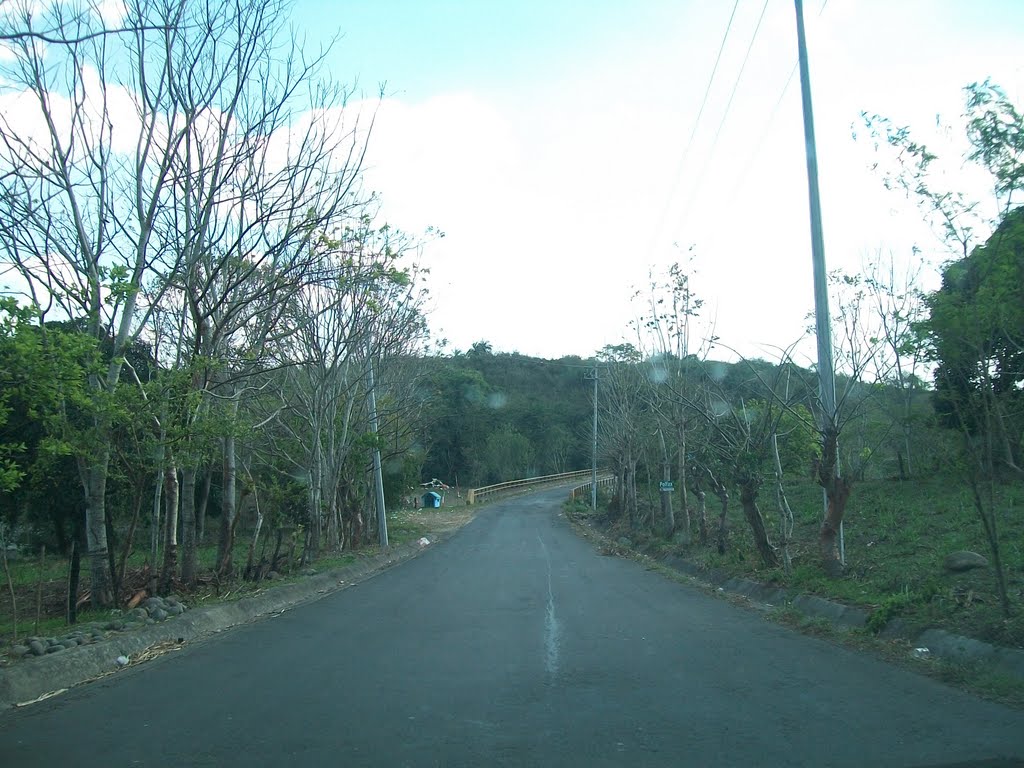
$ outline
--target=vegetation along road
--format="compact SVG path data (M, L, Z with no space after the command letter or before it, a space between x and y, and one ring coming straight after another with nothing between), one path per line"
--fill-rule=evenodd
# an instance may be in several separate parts
M758 615L646 570L631 560L603 556L573 532L560 513L565 491L554 490L493 504L448 542L365 583L7 716L0 721L0 754L5 765L379 765L383 766L580 765L777 765L922 766L1024 759L1024 714L769 622Z

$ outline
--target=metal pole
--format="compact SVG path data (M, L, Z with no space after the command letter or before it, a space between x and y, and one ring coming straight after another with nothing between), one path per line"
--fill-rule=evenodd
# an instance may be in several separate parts
M795 0L798 46L798 58L800 74L807 164L810 211L811 235L819 383L822 429L835 428L837 419L828 291L822 227L815 139L802 0ZM842 524L840 527L840 561L845 561ZM827 498L823 489L824 503L827 511ZM838 456L835 471L839 475Z
M368 395L370 411L370 428L375 440L375 446L373 452L374 479L379 536L379 543L381 547L389 547L385 504L380 450L376 445L376 438L378 431L378 418L375 391L375 386L372 356L368 356L368 376L369 390Z

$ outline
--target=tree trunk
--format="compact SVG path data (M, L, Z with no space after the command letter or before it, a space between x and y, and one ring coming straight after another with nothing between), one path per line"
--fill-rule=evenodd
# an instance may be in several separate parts
M220 538L218 545L217 570L221 576L229 576L233 569L234 526L236 513L236 490L237 468L234 436L230 434L223 438L223 461L222 506Z
M717 546L719 554L724 554L726 550L726 538L727 530L726 526L729 500L729 494L727 488L716 480L712 479L712 490L720 501L721 509L719 520L717 536Z
M637 471L635 466L631 466L626 472L626 507L628 511L628 518L632 526L636 528L637 522L637 516L639 513L639 506L637 503Z
M784 568L787 575L791 573L792 565L789 547L794 525L794 517L784 490L781 461L778 448L777 434L773 431L771 436L776 482L776 494L780 517L780 545Z
M309 485L307 493L308 513L307 523L308 527L308 533L302 558L304 564L313 561L319 556L322 531L321 476L319 449L314 454L314 459L310 474Z
M158 471L157 474L152 505L151 532L151 551L150 555L151 567L156 571L156 565L159 559L159 544L161 525L161 518L163 486L164 476L162 471ZM163 461L164 450L162 446L158 450L157 455L158 467Z
M197 540L199 547L205 542L205 533L206 515L210 493L213 472L207 469L204 476L200 498L197 509Z
M195 584L197 572L197 526L195 497L196 471L194 467L184 467L182 471L181 490L182 544L181 579L188 588Z
M89 561L91 601L95 607L110 607L113 603L111 577L108 560L108 546L106 526L107 511L105 505L109 458L109 444L102 444L95 456L95 460L86 467L83 472L84 487L86 499L86 544Z
M164 555L158 591L165 595L171 593L173 582L177 568L177 534L179 491L176 464L170 455L164 474L165 531Z
M118 544L115 531L113 526L113 522L108 513L106 523L106 527L108 550L107 564L110 576L111 590L115 607L120 599L121 584L118 578L118 573L116 559L116 551Z
M337 497L336 489L328 505L328 516L327 535L328 547L331 552L338 552L340 548L339 519Z
M672 490L660 490L661 509L666 538L671 538L675 531L675 521L672 504ZM671 464L663 432L659 427L658 431L662 453L662 482L671 483Z
M906 472L908 478L913 476L913 463L911 453L912 429L912 418L913 388L909 388L905 397L904 406L904 415L902 424L906 461Z
M818 468L818 481L825 492L827 503L826 510L819 533L819 546L824 571L829 576L835 578L841 576L845 570L838 548L838 537L846 506L851 490L850 484L839 475L838 456L838 431L832 426L825 431L823 442L823 456Z
M686 453L687 439L685 426L681 421L677 426L677 481L679 485L681 509L683 520L685 540L689 544L692 536L690 511L688 506L687 473L687 460Z
M248 580L255 580L257 577L255 566L255 554L259 538L263 523L263 515L259 505L258 496L258 492L253 488L253 497L255 506L256 518L256 522L253 535L250 541L247 557L247 561L244 576Z
M636 463L632 455L632 450L627 448L626 461L625 488L626 496L626 506L627 518L630 522L631 527L636 527L637 523L638 509L636 483Z
M754 542L763 564L768 567L773 567L778 565L777 553L771 544L762 515L757 503L758 488L756 480L747 480L740 484L740 502L753 536Z
M77 624L78 604L78 597L80 584L81 564L81 554L85 538L84 533L84 526L77 514L72 526L72 548L68 583L67 606L67 620L69 624Z
M706 545L709 539L709 535L706 504L706 493L700 488L696 493L698 501L698 530L699 540L702 545Z
M132 519L122 551L116 574L115 585L115 590L119 591L123 585L125 579L128 559L131 554L144 500L144 488L145 484L144 480L137 481L134 491Z

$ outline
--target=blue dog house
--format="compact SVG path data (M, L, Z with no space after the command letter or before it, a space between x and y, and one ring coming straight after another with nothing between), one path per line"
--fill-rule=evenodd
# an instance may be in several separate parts
M442 500L441 494L431 491L422 495L422 504L423 508L440 508Z

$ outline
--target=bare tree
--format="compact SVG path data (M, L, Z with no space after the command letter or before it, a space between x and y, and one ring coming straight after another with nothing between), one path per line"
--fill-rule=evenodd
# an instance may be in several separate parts
M684 538L688 542L691 537L691 521L687 495L688 435L693 415L678 398L666 397L666 382L673 389L685 389L686 379L692 375L695 360L706 354L707 339L692 347L697 322L703 302L693 291L691 270L677 262L671 265L661 280L652 274L648 292L638 292L633 298L643 300L645 309L636 326L640 348L647 350L652 362L650 397L652 406L659 420L658 435L662 458L662 481L673 481L672 454L675 459L674 473L680 496ZM661 492L662 514L667 535L671 536L676 526L671 494ZM670 451L665 433L670 435L673 447ZM691 246L689 262L693 259Z
M615 498L618 504L617 513L627 519L631 527L641 528L646 521L638 504L636 475L647 434L652 433L647 403L646 383L638 366L641 361L641 354L631 343L604 347L597 357L604 365L602 369L602 395L599 401L601 416L598 421L601 435L599 441L606 460L610 463L616 474Z
M285 0L221 0L203 4L133 0L124 6L125 25L134 32L117 37L124 50L113 50L111 37L97 32L95 14L78 15L72 42L42 51L30 38L13 42L14 59L3 64L7 80L35 102L34 125L22 125L23 114L5 111L0 119L4 256L18 271L35 303L84 322L94 337L111 340L112 352L105 372L90 379L98 402L120 382L124 350L145 330L156 308L176 301L189 310L177 327L191 339L180 339L181 363L259 349L259 329L269 333L289 292L307 279L309 240L354 204L366 133L340 122L346 92L316 79L324 54L307 58L297 41L287 37ZM102 605L112 599L103 564L107 549L105 493L110 453L110 416L98 407L92 436L79 461L87 500L87 528L94 600ZM194 529L193 487L180 489L185 502L186 542ZM196 368L192 388L204 389L214 377ZM174 568L174 540L170 538L165 571ZM175 455L167 453L169 472L176 472ZM229 401L242 391L236 387L227 393Z
M102 20L112 7L94 2L68 7L60 5L47 8L40 14L31 13L33 5L25 0L0 0L0 43L35 44L62 46L74 45L105 37L112 37L140 32L167 31L166 27L154 26L136 26L114 21L96 25L88 17L93 16Z
M170 185L171 160L182 142L176 116L168 113L166 79L157 77L147 98L134 98L129 89L139 60L111 51L108 36L90 36L99 22L92 13L67 17L64 5L57 3L48 12L80 31L70 43L43 48L29 37L10 42L11 56L0 63L18 109L0 109L0 220L5 221L2 240L3 257L23 281L25 290L44 318L51 312L80 323L91 336L109 345L108 364L88 377L95 400L92 431L82 443L77 462L86 500L86 533L93 602L103 606L113 601L108 563L106 490L110 453L111 414L102 404L119 382L125 352L144 329L151 307L140 301L146 280L175 270L175 262L152 236ZM163 291L159 279L152 284L157 296ZM121 111L127 101L135 114Z
M297 332L274 348L277 364L286 368L282 396L286 408L277 426L291 448L277 452L304 477L308 499L308 526L304 558L309 559L319 554L325 529L329 548L336 549L342 545L341 485L354 439L364 434L357 428L365 424L365 377L369 362L386 356L412 353L424 335L423 300L415 265L406 265L403 260L416 245L389 227L374 228L366 215L334 237L320 237L318 247L324 249L325 279L297 294L287 317Z
M896 389L899 399L899 410L895 417L899 424L902 445L897 454L899 476L904 480L914 474L914 456L913 437L915 422L915 402L923 389L926 376L925 347L922 328L927 312L923 294L919 286L922 264L912 267L901 276L897 274L893 256L884 261L880 253L868 264L864 282L870 294L881 344L876 354L878 362L876 366L879 380Z

